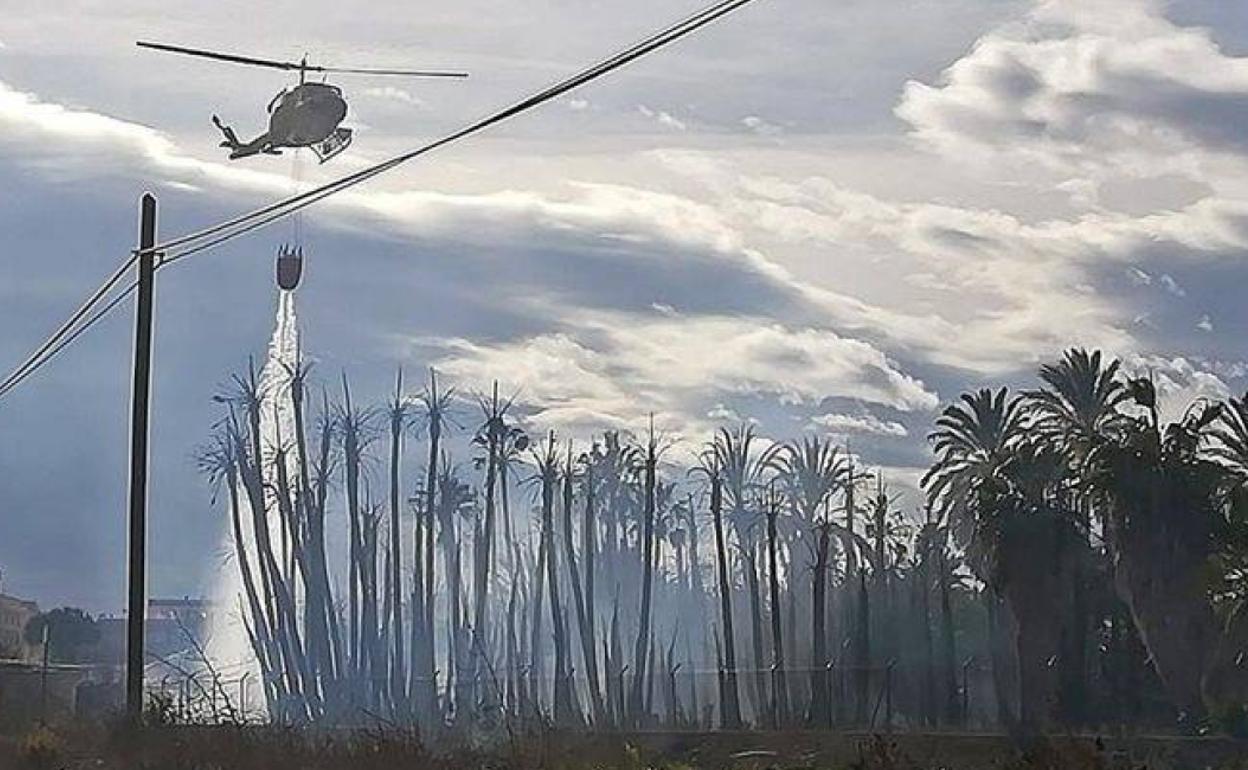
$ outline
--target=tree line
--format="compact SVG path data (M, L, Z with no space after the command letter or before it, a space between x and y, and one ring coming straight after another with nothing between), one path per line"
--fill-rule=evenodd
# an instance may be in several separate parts
M1248 560L1248 404L1242 399L1193 402L1179 421L1161 424L1154 386L1096 352L1072 350L1039 370L1040 387L1020 393L987 389L965 394L940 414L930 438L935 459L922 481L922 503L906 511L883 475L829 436L770 441L749 424L725 427L695 451L680 453L652 427L638 436L614 430L580 443L529 430L497 386L475 396L446 388L433 371L416 395L406 393L401 372L386 402L361 407L346 380L313 389L307 364L261 375L251 366L220 399L224 416L198 460L228 511L247 637L261 670L269 718L286 723L403 723L429 731L459 728L727 729L838 728L1045 730L1061 727L1242 728L1246 695L1244 582ZM342 529L346 547L331 549L328 529Z

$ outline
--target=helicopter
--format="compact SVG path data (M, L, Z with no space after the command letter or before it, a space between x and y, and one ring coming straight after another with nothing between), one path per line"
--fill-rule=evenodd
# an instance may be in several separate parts
M406 70L328 67L309 64L306 55L298 62L265 59L153 42L137 41L136 45L143 48L206 58L246 65L298 72L299 84L282 90L268 104L269 125L267 131L247 142L241 141L232 127L223 123L218 116L212 115L212 122L224 136L220 146L229 149L229 159L234 160L261 154L280 155L283 149L310 148L323 164L346 149L352 141L352 130L339 125L347 115L348 105L340 87L324 82L308 82L307 74L350 74L460 79L468 77L466 72L430 70Z

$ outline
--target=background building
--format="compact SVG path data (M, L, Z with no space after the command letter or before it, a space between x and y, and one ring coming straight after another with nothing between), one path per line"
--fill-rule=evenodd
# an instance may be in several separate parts
M41 654L41 646L27 644L24 634L27 623L40 613L37 602L20 599L0 593L0 660L33 661L38 660Z

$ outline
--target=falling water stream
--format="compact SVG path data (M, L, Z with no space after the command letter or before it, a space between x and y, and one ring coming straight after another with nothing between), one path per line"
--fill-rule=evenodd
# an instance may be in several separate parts
M245 605L241 573L230 527L223 527L222 552L230 555L222 564L214 580L212 598L217 610L210 615L205 652L212 668L221 683L219 694L248 717L262 717L265 712L264 696L259 665L251 647L244 621ZM261 401L261 428L266 448L292 445L294 440L293 406L289 396L290 375L299 363L299 335L294 291L279 290L274 330L268 348L267 358L260 375ZM282 543L282 527L275 505L268 511L268 523L273 544ZM256 571L256 548L251 528L244 526L246 549ZM241 514L245 522L252 520L246 494L240 490ZM266 474L273 472L271 464L265 463ZM293 478L296 469L292 465L290 469Z

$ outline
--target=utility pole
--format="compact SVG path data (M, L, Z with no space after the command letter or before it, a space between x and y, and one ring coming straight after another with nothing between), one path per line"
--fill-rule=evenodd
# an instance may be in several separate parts
M153 286L156 254L152 251L156 237L156 197L146 192L141 199L140 237L138 255L138 284L133 384L130 486L129 495L129 573L126 682L126 714L134 724L141 718L143 705L144 637L146 598L146 537L149 413L153 311Z
M47 687L49 656L49 652L52 636L50 619L45 617L43 626L42 639L42 662L40 688L40 717L43 722L47 722Z

